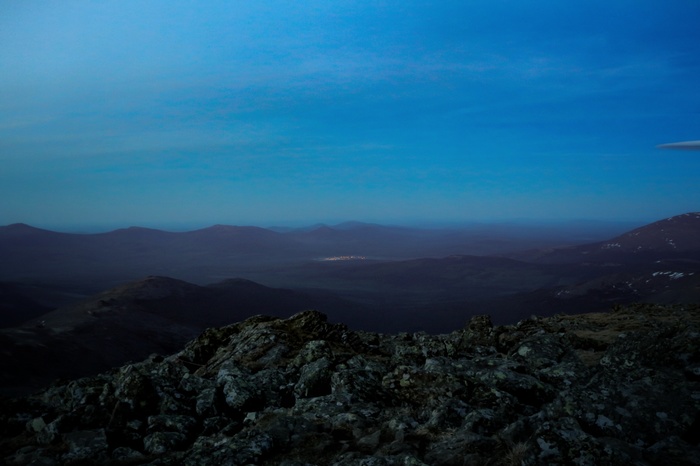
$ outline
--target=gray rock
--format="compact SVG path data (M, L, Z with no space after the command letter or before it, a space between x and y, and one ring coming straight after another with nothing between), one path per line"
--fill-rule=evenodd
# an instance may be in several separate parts
M198 427L198 422L194 417L182 415L161 414L148 417L148 432L178 432L188 436L194 433Z
M147 453L154 454L161 454L175 450L183 449L185 447L187 438L183 433L177 432L154 432L143 438L144 449Z
M68 448L68 452L63 455L63 460L68 461L88 459L100 461L104 461L107 457L108 444L104 429L98 429L87 431L75 431L64 434L63 438L64 442Z
M610 314L530 318L514 326L494 327L486 316L474 317L465 328L447 335L408 333L393 335L353 332L341 325L329 324L321 313L310 311L283 320L259 316L222 329L210 329L175 356L150 358L98 376L57 384L33 396L16 400L0 400L1 459L8 464L120 463L162 465L234 465L261 464L292 466L333 464L342 465L562 464L599 465L700 464L700 381L695 372L700 362L700 309L635 307Z
M325 356L303 366L300 372L299 380L294 387L294 392L297 397L301 398L316 397L330 394L332 390L331 385L331 379L332 375L331 368L332 364L330 360Z
M298 353L292 364L296 366L303 366L322 358L331 359L333 358L333 353L329 343L324 340L312 340L305 344Z
M237 411L252 411L260 408L262 398L260 388L251 381L251 373L233 361L229 361L220 368L216 377L217 385L221 387L226 404L231 408Z

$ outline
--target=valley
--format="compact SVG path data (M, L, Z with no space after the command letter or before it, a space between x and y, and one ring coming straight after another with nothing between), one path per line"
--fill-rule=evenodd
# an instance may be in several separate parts
M607 311L618 306L641 302L671 304L700 302L700 214L681 215L588 242L574 243L572 230L541 231L522 229L508 235L505 228L450 230L424 230L356 223L283 231L250 227L217 226L182 234L134 227L96 235L59 233L23 225L0 226L0 312L1 384L5 393L20 393L43 385L58 377L72 377L101 371L130 360L176 351L207 328L230 324L260 314L283 318L311 308L325 313L332 322L341 322L351 329L387 333L410 332L447 333L460 329L475 315L489 314L495 324L508 325L529 317Z

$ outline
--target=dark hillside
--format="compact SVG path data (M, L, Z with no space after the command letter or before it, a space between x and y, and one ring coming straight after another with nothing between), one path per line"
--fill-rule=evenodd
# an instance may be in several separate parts
M141 359L152 353L167 353L176 351L206 328L230 324L257 314L265 314L282 317L308 309L332 309L335 317L362 321L364 309L331 296L314 296L289 290L269 288L246 280L229 280L212 286L204 287L165 277L149 277L143 280L134 281L91 297L77 305L55 310L26 321L20 326L0 330L0 388L7 393L36 388L58 377L74 377L93 373L133 360Z
M41 304L30 297L26 286L0 282L0 328L14 326L32 318L43 314L51 310L51 308Z

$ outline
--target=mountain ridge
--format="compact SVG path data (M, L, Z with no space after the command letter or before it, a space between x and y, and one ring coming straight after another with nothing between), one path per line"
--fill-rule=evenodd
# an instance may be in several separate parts
M355 302L359 307L388 315L382 319L385 330L399 330L394 325L401 313L407 311L406 329L422 325L421 313L439 311L442 306L452 309L441 327L431 327L429 331L446 331L461 322L453 309L470 309L498 301L495 321L506 324L508 310L513 301L505 295L520 296L533 306L554 302L568 310L582 311L587 305L596 310L617 299L621 304L632 299L654 300L662 294L684 296L689 299L698 294L689 280L667 280L661 289L655 284L665 277L687 276L700 268L700 244L694 249L700 234L697 213L688 213L646 225L599 242L513 254L469 254L469 237L453 232L397 229L369 224L351 224L352 228L342 231L323 225L321 239L313 239L319 230L279 232L252 227L218 225L188 232L162 232L158 230L137 228L93 235L60 234L56 242L33 241L31 235L0 239L0 281L61 287L70 295L90 295L148 275L170 277L203 286L232 277L240 277L272 287L320 292ZM627 247L611 247L621 241L636 241L649 237L647 250L639 253L636 242ZM678 230L687 240L675 240L681 250L672 248L667 240ZM480 239L482 245L499 240L487 236ZM636 292L629 290L628 282L635 284Z

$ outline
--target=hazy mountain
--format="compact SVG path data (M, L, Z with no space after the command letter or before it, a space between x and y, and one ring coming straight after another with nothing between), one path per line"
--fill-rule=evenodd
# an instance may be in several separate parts
M661 220L631 231L606 242L603 248L617 248L622 251L636 253L642 251L650 251L695 252L700 251L700 212L688 213Z
M430 257L437 258L453 255L477 255L502 254L510 251L572 244L580 236L577 231L561 227L550 231L529 227L514 228L510 225L481 225L458 229L420 229L350 222L334 226L318 226L314 228L277 231L256 227L219 225L188 232L169 232L148 228L132 227L99 234L79 234L59 233L18 224L0 228L0 280L35 284L58 285L77 293L93 293L145 275L159 275L172 277L203 285L233 276L243 276L265 283L268 275L276 275L281 267L330 256L353 255L392 261Z
M543 252L529 259L542 263L635 263L646 262L663 259L675 259L700 260L700 213L687 213L652 223L604 241L584 245L558 249Z

